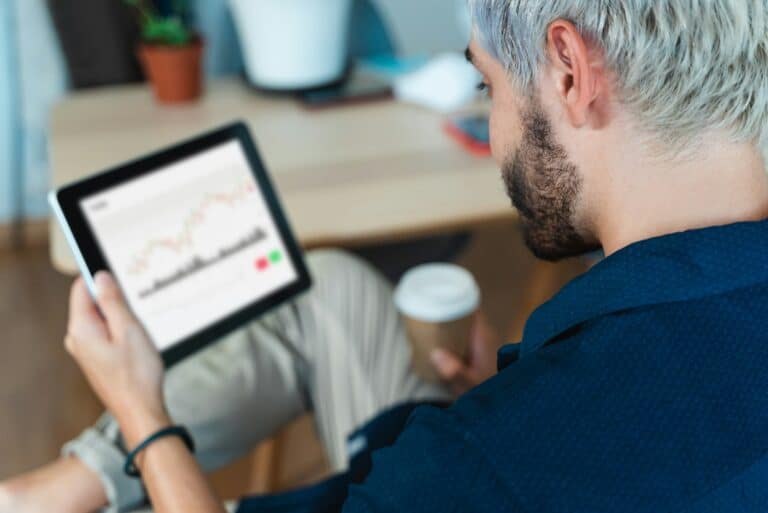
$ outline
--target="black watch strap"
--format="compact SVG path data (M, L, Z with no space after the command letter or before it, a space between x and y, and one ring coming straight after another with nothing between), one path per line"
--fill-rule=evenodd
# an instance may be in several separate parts
M154 442L162 438L170 436L177 436L181 438L189 450L194 453L195 449L195 444L188 430L182 426L172 426L160 430L148 437L135 448L127 455L123 469L126 474L131 477L136 478L140 478L140 473L135 464L135 460L136 456Z

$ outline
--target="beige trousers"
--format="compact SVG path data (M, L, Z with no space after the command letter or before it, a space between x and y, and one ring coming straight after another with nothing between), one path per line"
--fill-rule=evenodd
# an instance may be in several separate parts
M242 456L293 419L308 411L314 411L319 435L333 469L341 471L347 466L346 436L388 407L405 401L446 399L450 396L444 388L421 381L410 369L410 351L402 324L394 307L390 284L364 261L340 251L319 251L308 254L308 264L315 283L311 291L181 362L168 372L165 391L168 407L174 421L189 427L196 442L198 462L210 472ZM124 454L119 445L119 427L108 413L99 422L63 448L63 453L75 455L100 476L110 501L108 512L136 511L146 500L141 482L125 476L122 471Z

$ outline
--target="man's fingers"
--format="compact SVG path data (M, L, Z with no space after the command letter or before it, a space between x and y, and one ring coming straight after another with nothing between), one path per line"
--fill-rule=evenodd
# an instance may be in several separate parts
M101 271L95 277L98 305L102 312L112 333L125 333L135 321L133 316L123 296L116 283L109 273Z
M456 381L463 380L467 369L463 362L460 360L453 354L442 349L435 349L430 356L433 364L442 378L446 381Z
M94 337L98 337L102 338L106 337L106 328L102 319L92 299L82 278L78 278L74 283L71 289L70 296L70 309L68 331L72 334L89 338Z
M432 362L444 381L450 384L456 394L460 395L468 391L481 383L490 376L482 373L478 373L478 369L472 365L464 362L454 354L448 351L437 349L431 353Z
M70 293L70 318L97 318L99 315L95 305L89 293L82 277L79 277L72 285Z

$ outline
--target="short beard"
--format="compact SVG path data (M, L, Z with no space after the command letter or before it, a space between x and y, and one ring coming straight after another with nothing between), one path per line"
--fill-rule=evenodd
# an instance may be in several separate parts
M535 106L523 116L523 138L516 154L503 165L502 173L508 194L520 215L525 243L537 258L549 261L556 261L597 250L601 247L596 240L589 240L577 231L574 221L583 181L575 165L570 162L566 150L554 140L551 125L540 107Z

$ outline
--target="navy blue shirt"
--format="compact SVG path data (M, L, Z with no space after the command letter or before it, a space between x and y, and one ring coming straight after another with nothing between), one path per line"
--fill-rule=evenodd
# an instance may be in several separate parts
M506 512L547 513L719 513L768 511L768 220L683 232L636 243L608 257L537 310L528 321L522 343L501 349L498 375L462 397L451 408L405 405L385 413L353 435L354 445L367 447L351 459L351 471L314 487L281 496L251 498L242 503L239 512L344 513Z
M522 343L501 349L499 374L446 409L419 407L393 446L374 453L370 473L362 483L351 487L343 512L529 512L533 513L664 512L768 512L768 225L767 221L695 230L642 241L617 252L565 288L529 318Z

